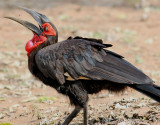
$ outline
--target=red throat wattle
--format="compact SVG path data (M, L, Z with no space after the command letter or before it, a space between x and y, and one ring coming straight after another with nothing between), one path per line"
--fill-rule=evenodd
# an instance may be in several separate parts
M29 41L27 43L25 47L25 49L27 52L27 57L29 55L32 50L47 40L47 38L46 37L41 35L39 36L35 34L34 34L33 38Z
M56 32L53 28L49 23L45 23L42 25L43 31L42 33L39 37L37 34L33 33L34 34L33 38L29 41L27 43L25 47L25 49L27 52L27 57L29 55L31 51L41 44L47 40L48 39L44 36L50 35L51 36L56 36Z

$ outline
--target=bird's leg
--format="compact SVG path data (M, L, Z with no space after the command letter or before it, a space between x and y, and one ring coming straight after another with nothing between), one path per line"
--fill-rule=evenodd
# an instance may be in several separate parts
M87 125L88 118L86 117L88 116L87 111L88 113L87 108L87 104L85 104L84 108L83 106L84 114L83 115L84 123L82 124Z
M77 116L77 115L80 111L82 107L78 106L75 106L75 108L72 112L66 119L63 123L62 125L67 125L71 122L73 118Z

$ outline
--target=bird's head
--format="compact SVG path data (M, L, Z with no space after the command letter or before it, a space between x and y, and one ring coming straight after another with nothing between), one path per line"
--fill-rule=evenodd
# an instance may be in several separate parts
M19 7L31 15L37 22L39 26L39 28L33 24L27 21L25 21L12 17L4 17L12 20L13 20L21 24L26 27L33 32L33 38L27 42L26 46L25 47L26 52L27 50L27 55L28 55L34 50L39 47L42 48L49 45L56 43L58 40L58 32L56 28L45 15L39 13L35 11L22 7Z

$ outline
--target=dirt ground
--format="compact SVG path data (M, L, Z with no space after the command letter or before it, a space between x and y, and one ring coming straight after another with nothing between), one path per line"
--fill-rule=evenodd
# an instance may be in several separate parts
M70 36L77 36L100 38L106 43L114 44L111 50L122 55L130 62L140 69L154 80L157 85L160 85L160 8L148 7L148 6L138 9L127 7L90 6L86 6L73 4L64 4L44 9L35 8L37 11L46 15L56 26L59 32L59 41L67 39ZM26 42L32 38L33 34L22 26L12 21L2 18L0 20L0 90L0 125L9 125L9 124L16 125L57 125L61 123L73 109L69 102L68 98L59 94L53 89L44 85L30 74L27 67L27 56L24 47ZM106 91L103 91L95 95L89 95L90 100L88 104L89 114L89 124L92 125L150 125L160 125L160 105L151 99L131 89L127 89L125 92L117 94ZM9 16L17 17L37 24L28 14L18 9L8 9L0 8L0 17ZM83 121L83 111L73 120L72 125L82 125ZM1 124L3 123L8 123L8 124Z

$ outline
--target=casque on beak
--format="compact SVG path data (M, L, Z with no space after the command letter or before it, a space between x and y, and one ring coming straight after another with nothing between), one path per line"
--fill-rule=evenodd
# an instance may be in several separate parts
M30 9L22 7L18 7L22 9L28 13L36 20L39 25L40 29L42 29L42 24L45 23L50 22L48 18L44 15Z
M18 8L22 9L31 15L37 22L39 26L39 28L33 24L27 21L26 21L12 17L4 17L10 19L17 22L21 24L33 32L34 35L33 38L26 43L25 50L27 51L27 55L29 55L32 50L33 50L38 46L47 40L47 38L43 32L44 32L43 29L43 25L49 22L50 22L48 18L44 15L37 12L23 7L20 7Z
M27 21L23 21L23 20L12 17L4 17L10 19L17 22L21 24L30 30L34 33L38 35L38 36L41 35L42 31L43 33L42 24L45 22L50 22L48 18L44 15L37 12L23 7L18 7L21 9L22 9L31 15L37 22L40 28L40 30L38 27L31 23Z

